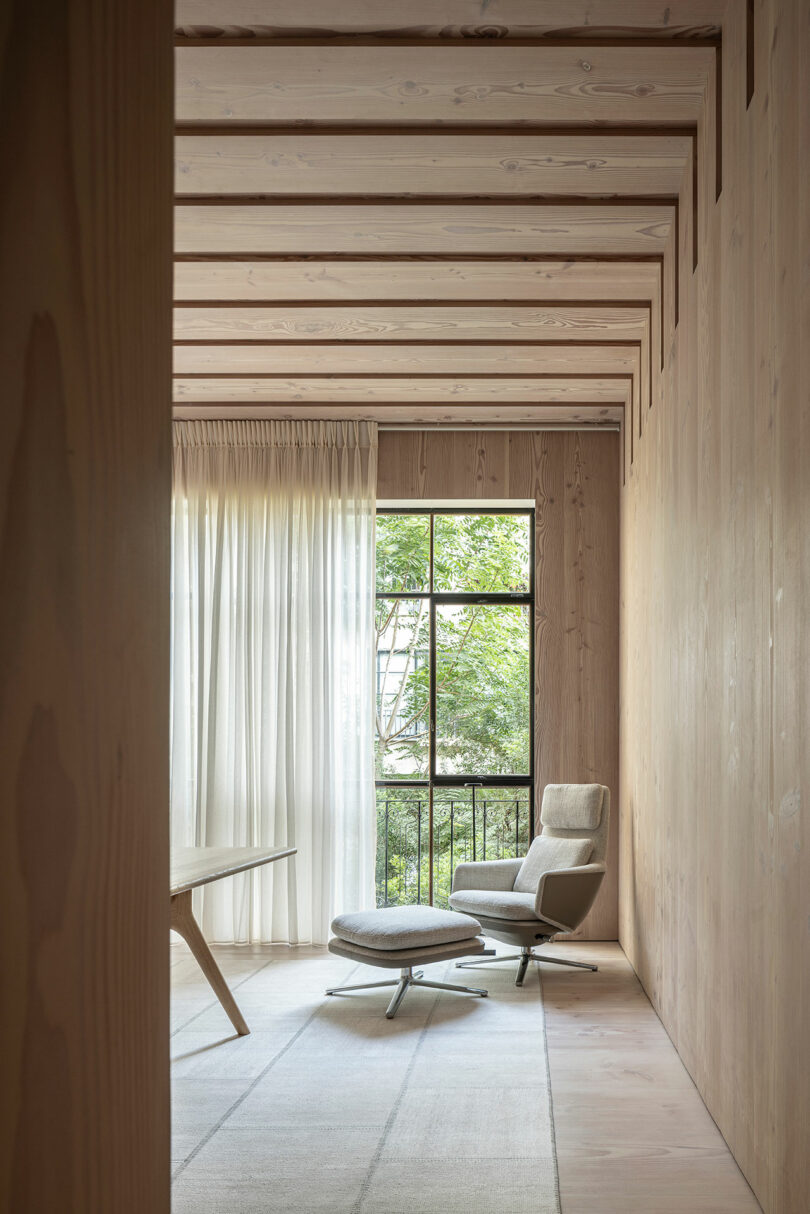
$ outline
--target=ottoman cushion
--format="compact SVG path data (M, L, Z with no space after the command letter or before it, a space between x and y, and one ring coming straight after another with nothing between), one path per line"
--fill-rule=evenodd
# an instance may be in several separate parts
M331 929L335 936L352 944L376 950L396 950L415 949L471 939L480 934L480 924L469 915L418 905L414 906L380 908L368 911L347 913L338 916L332 921Z
M333 936L328 943L329 951L339 956L361 962L366 965L389 969L401 969L413 966L421 966L480 953L485 950L485 942L483 936L476 936L465 940L442 944L401 950L377 949L360 946Z

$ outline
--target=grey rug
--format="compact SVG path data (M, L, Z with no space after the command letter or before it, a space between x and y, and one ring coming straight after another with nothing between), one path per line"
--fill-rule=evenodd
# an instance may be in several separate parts
M272 961L242 975L236 995L252 1029L251 1037L230 1039L223 1012L209 1001L195 1013L192 992L175 982L187 1018L173 1038L175 1171L174 1214L247 1214L337 1212L349 1214L523 1214L560 1214L541 986L534 966L522 990L515 989L513 963L459 972L449 963L427 967L427 976L488 987L488 1000L418 988L410 990L395 1020L384 1019L389 990L359 992L329 999L321 994L328 985L379 979L385 975L312 950L300 956L274 952ZM187 983L198 982L190 968Z

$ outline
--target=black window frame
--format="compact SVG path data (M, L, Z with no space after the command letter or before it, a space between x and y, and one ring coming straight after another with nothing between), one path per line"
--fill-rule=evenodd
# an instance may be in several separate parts
M427 600L429 607L429 703L428 707L429 767L427 779L405 777L375 780L375 788L427 789L429 800L429 902L433 905L434 840L433 789L472 787L474 815L475 789L520 787L529 789L529 842L534 837L535 733L535 547L535 508L530 506L438 506L423 504L414 507L377 506L376 515L411 515L429 517L429 544L428 591L375 591L375 600ZM529 726L529 771L527 775L483 775L472 773L446 775L436 772L436 607L445 605L505 604L529 606L529 691L530 703ZM525 516L529 521L529 589L525 592L476 593L434 591L434 521L437 516L448 515L468 516L473 514L499 516L508 515Z

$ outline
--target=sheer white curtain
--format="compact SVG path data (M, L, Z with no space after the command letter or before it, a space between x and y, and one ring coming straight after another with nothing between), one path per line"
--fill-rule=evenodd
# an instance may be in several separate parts
M171 800L173 846L297 846L298 857L205 887L194 904L206 937L217 942L325 942L335 912L373 905L375 826L373 758L373 686L374 530L377 442L376 425L344 422L191 421L174 424Z

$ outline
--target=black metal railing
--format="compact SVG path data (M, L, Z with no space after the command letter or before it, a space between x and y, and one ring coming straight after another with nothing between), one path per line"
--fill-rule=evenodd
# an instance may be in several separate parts
M524 855L530 842L531 809L529 788L478 790L474 809L469 791L461 789L435 788L433 802L433 847L432 884L434 905L446 907L452 883L452 874L457 864L470 860L500 859ZM376 881L378 907L430 902L430 803L427 789L400 790L388 788L377 789L377 812L378 834Z

